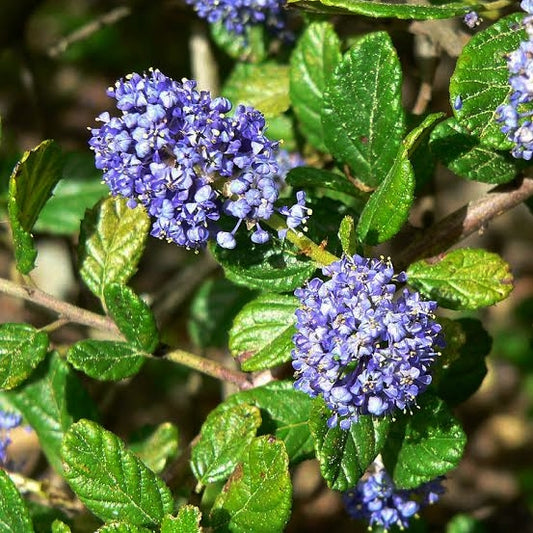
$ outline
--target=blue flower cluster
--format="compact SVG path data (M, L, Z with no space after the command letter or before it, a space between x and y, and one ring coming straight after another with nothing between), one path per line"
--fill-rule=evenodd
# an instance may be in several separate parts
M313 397L322 396L333 413L327 425L347 429L362 415L369 414L379 416L391 413L397 409L405 410L415 402L417 396L425 390L431 381L430 368L443 345L440 325L435 322L434 312L437 304L432 301L424 301L419 294L405 288L397 294L397 283L406 282L405 272L395 275L391 262L380 259L368 259L355 255L351 257L346 256L321 270L328 280L312 279L306 286L294 291L302 306L296 311L296 334L292 337L295 347L292 352L296 380L295 387Z
M191 5L200 17L211 23L221 22L228 31L240 35L245 35L248 28L258 25L263 25L272 33L287 37L289 33L284 31L286 24L286 17L284 11L285 0L186 0L187 4Z
M0 467L7 465L7 449L10 443L12 442L9 436L10 431L20 425L22 421L22 417L18 414L0 410Z
M508 104L500 105L497 109L497 120L503 124L501 130L514 145L511 154L516 158L530 160L533 155L533 124L531 120L533 112L528 104L533 103L533 0L521 0L521 8L529 14L523 19L522 24L528 35L528 40L522 41L518 49L510 53L507 57L507 64L510 76L509 81L512 91Z
M260 112L240 104L232 117L226 115L233 107L226 98L212 98L208 92L196 90L196 82L184 79L179 84L156 69L142 75L134 73L116 83L107 93L115 99L122 116L113 118L107 111L97 118L103 125L91 130L90 148L95 152L96 167L104 171L104 180L113 194L126 198L130 207L141 204L154 219L151 235L193 249L203 247L209 239L215 239L221 247L233 248L236 242L233 236L243 221L249 229L255 229L250 239L257 244L266 242L270 236L259 224L272 215L279 193L282 175L278 161L278 143L269 140L264 136L265 120ZM232 231L222 231L217 223L223 213L238 220Z
M436 502L444 491L442 484L443 477L437 478L414 489L397 489L394 483L386 471L378 468L376 472L360 480L355 488L343 494L343 498L346 510L351 517L357 519L362 519L368 522L370 527L379 526L388 531L391 527L396 525L401 529L408 528L410 519L418 513L421 508Z

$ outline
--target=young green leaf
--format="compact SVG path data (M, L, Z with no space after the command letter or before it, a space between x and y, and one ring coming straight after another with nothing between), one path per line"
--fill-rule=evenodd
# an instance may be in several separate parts
M150 223L149 217L140 205L134 209L128 208L124 199L117 197L109 197L91 210L86 212L81 228L79 249L80 267L80 275L91 291L102 300L105 285L112 283L126 283L134 273L143 250Z
M34 267L37 254L31 232L41 210L50 197L55 186L61 177L62 159L59 146L53 140L46 140L32 150L26 152L13 171L9 183L8 213L13 236L17 269L24 274L28 274Z
M199 440L192 450L191 459L191 468L196 478L203 484L211 483L225 479L232 473L246 449L255 437L257 430L261 423L261 416L258 408L247 404L240 404L227 408L219 408L212 411L207 418L202 427Z
M441 306L453 309L476 309L494 304L506 298L513 288L513 277L509 269L509 265L498 255L482 249L467 249L455 250L442 256L435 262L430 263L424 260L411 264L407 270L409 284L430 298L436 300Z
M95 423L87 420L82 420L70 427L64 438L61 451L64 464L65 477L71 487L81 500L93 513L104 521L123 520L138 526L160 524L165 514L173 512L173 500L169 489L133 452L129 451L118 437Z
M402 72L396 52L387 33L377 32L362 37L343 58L333 73L325 90L322 117L325 144L336 159L350 167L355 178L371 188L379 185L394 163L404 132L404 114L401 103L401 94Z
M358 422L351 425L350 430L344 430L339 427L333 428L328 428L327 421L331 413L322 400L316 400L311 414L310 425L315 445L317 459L319 460L321 472L328 486L335 490L344 491L354 487L367 468L381 451L388 433L390 422L389 418L377 418L370 416L361 416Z
M386 469L391 474L396 485L401 488L414 488L437 477L446 473L457 466L462 456L466 442L466 437L458 421L454 418L444 402L426 392L419 400L419 409L415 409L413 414L407 413L399 416L397 421L392 424L387 441L382 453Z
M44 362L40 364L30 379L20 387L6 394L9 401L15 408L23 414L24 418L32 427L37 434L41 446L50 464L58 473L62 473L62 467L60 455L60 449L64 434L74 421L82 417L97 417L96 410L89 397L73 371L56 353L52 352Z
M200 523L202 517L201 512L198 508L192 505L184 505L179 509L177 517L174 517L169 515L165 516L161 525L161 533L201 533L202 529Z
M105 305L109 314L128 341L132 343L141 350L148 353L152 353L158 345L159 339L155 319L148 305L128 286L117 283L111 283L104 287L104 297Z
M450 99L453 104L459 99L462 105L453 105L455 117L469 132L479 138L481 144L497 150L508 150L513 146L501 131L501 124L496 121L496 110L499 105L506 103L511 91L506 55L515 50L526 37L525 32L517 27L524 14L515 14L501 19L481 32L476 33L466 45L458 59L455 71L450 81Z
M323 92L333 71L341 59L340 41L332 25L327 22L314 22L307 27L301 36L291 56L290 79L290 97L293 109L299 121L301 130L310 143L319 150L325 151L324 136L321 120L321 113L323 105Z
M0 468L0 531L19 533L33 533L34 530L32 524L28 510L20 494L15 485L11 480L6 471Z
M353 256L356 252L356 234L355 230L353 217L346 215L342 220L339 228L338 235L343 251L346 255Z
M267 118L274 117L286 111L290 107L289 94L289 70L287 66L274 63L263 63L259 65L238 62L226 82L222 92L234 105L241 104L249 105L260 111Z
M7 390L15 387L24 381L32 372L39 363L43 360L47 353L49 340L46 333L38 330L29 324L19 323L5 323L0 325L0 389Z
M290 360L290 353L293 347L292 337L295 332L294 324L296 320L295 313L299 302L292 296L265 293L261 295L244 306L240 313L235 318L234 323L229 335L229 347L232 355L240 360L243 371L255 371L273 367Z
M67 353L67 361L75 368L83 372L94 379L115 381L127 378L137 374L144 363L145 359L145 354L136 347L124 342L87 339L78 342L70 347Z
M288 468L288 459L283 442L271 436L265 436L254 439L245 452L241 464L239 464L214 503L210 517L215 532L230 531L262 533L273 533L282 532L290 516L292 489Z
M57 519L52 523L52 525L51 529L52 533L71 533L71 530L69 526L63 522Z
M460 125L455 118L450 118L440 124L433 130L430 143L431 149L441 162L456 174L467 179L493 184L505 183L515 178L517 171L517 167L510 154L497 152L480 144L479 140Z
M140 458L147 467L151 469L154 473L159 474L163 471L168 461L175 457L178 451L178 428L170 422L166 422L161 424L134 442L130 442L129 448Z

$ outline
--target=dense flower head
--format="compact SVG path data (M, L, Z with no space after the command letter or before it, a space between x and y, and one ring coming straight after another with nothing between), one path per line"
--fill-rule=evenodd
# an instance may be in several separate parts
M22 421L22 417L18 414L0 410L0 467L7 465L7 450L11 440L9 436L10 431L20 425Z
M522 41L517 49L507 55L507 65L509 72L509 82L511 89L511 94L508 103L500 105L497 109L497 120L502 123L501 130L514 145L511 152L514 157L529 160L533 157L533 124L531 118L533 114L532 106L533 100L533 2L529 0L522 0L521 7L528 14L522 21L522 25L528 36L528 40Z
M315 278L294 293L301 303L296 313L296 333L293 337L294 347L292 354L296 380L295 387L313 397L322 396L332 413L327 425L348 429L353 422L357 422L359 415L387 415L397 409L404 410L414 404L417 396L425 390L431 381L430 368L438 354L438 348L443 346L440 325L435 322L436 302L423 300L418 293L405 288L397 292L398 284L406 281L406 273L395 274L391 263L382 259L369 259L356 255L346 257L323 268L322 272L328 279Z
M279 0L185 0L188 4L192 6L199 16L211 23L220 22L230 32L240 35L245 35L248 28L258 25L263 25L271 32L285 38L291 35L285 31L286 19L284 11L285 1Z
M282 171L278 162L278 143L268 140L264 134L265 122L263 115L251 107L238 105L232 117L226 115L233 107L226 98L212 98L208 92L197 90L195 81L184 79L179 84L156 69L142 75L134 73L118 81L108 92L123 115L113 118L107 111L97 118L103 125L93 129L89 144L95 155L96 167L104 171L104 180L113 194L126 198L130 207L141 204L153 218L152 235L189 248L203 247L209 239L216 239L219 244L228 248L235 247L234 233L242 223L260 233L262 242L268 241L268 235L258 223L271 217L279 194ZM232 232L221 231L217 223L223 213L238 220Z
M370 527L380 526L387 531L393 526L397 526L401 529L408 528L410 519L418 513L421 508L436 502L444 491L442 484L443 477L437 478L414 489L398 489L388 474L384 469L377 468L377 471L360 480L355 488L343 494L343 498L346 510L352 518L361 519L367 521Z
M469 11L464 17L464 22L468 27L472 29L479 25L481 22L481 20L477 12L473 11Z

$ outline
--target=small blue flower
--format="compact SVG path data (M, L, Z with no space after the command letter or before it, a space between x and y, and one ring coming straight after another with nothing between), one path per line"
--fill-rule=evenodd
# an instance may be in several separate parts
M10 431L20 425L22 421L21 415L0 410L0 466L6 466L7 462L7 450L10 443L12 442L9 436Z
M472 29L479 25L481 22L481 20L477 12L473 11L469 11L464 17L464 22L468 27Z

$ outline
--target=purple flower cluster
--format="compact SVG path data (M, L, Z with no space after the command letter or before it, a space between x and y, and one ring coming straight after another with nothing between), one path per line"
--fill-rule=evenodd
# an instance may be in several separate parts
M295 294L300 301L300 307L296 312L296 334L292 337L295 347L292 352L296 380L295 387L313 397L322 396L332 413L328 423L329 427L339 426L346 430L362 415L369 414L379 416L391 413L396 409L404 410L413 404L417 396L425 390L431 381L430 368L438 354L438 347L442 347L441 326L435 322L434 312L437 304L432 301L424 301L419 294L405 288L397 294L397 283L406 282L405 272L395 275L391 261L364 258L357 255L351 257L346 256L321 270L329 279L324 281L315 277L304 287L296 290Z
M141 204L153 218L151 235L188 248L202 248L209 239L215 239L222 247L233 248L235 244L234 234L243 221L249 229L255 229L251 238L254 243L265 243L270 236L259 224L272 216L281 181L278 161L278 143L269 140L264 136L265 120L260 112L240 104L232 118L226 115L233 107L226 98L212 98L208 92L196 90L196 82L184 78L180 84L155 69L146 74L133 74L117 82L107 93L115 99L122 116L113 118L107 111L97 118L103 125L91 130L90 148L95 152L96 167L104 171L104 180L113 194L126 198L130 207ZM223 213L238 220L231 232L221 231L217 223Z
M344 493L343 498L347 512L353 518L362 519L368 522L370 527L379 526L387 531L396 524L401 530L408 527L410 519L418 513L423 507L436 502L444 491L442 484L443 477L437 478L414 489L397 489L394 483L386 471L379 468L376 473L371 474L367 477L360 480L354 489Z
M510 53L507 57L507 64L510 76L509 81L512 90L508 104L500 105L497 109L497 120L503 124L501 130L514 145L511 152L514 157L529 160L533 157L533 124L531 118L533 112L530 105L533 101L533 0L522 0L521 7L528 15L523 19L522 24L528 35L528 40L521 42L519 48Z
M271 32L286 37L284 30L286 23L286 17L284 11L285 2L280 0L186 0L187 4L191 5L200 17L211 23L221 22L227 30L238 35L245 35L250 26L263 25Z
M481 24L481 20L477 12L473 11L470 11L465 15L463 20L466 25L467 26L472 29Z
M0 467L7 465L7 449L10 443L12 442L9 436L10 431L20 425L22 421L22 417L18 414L0 410Z

